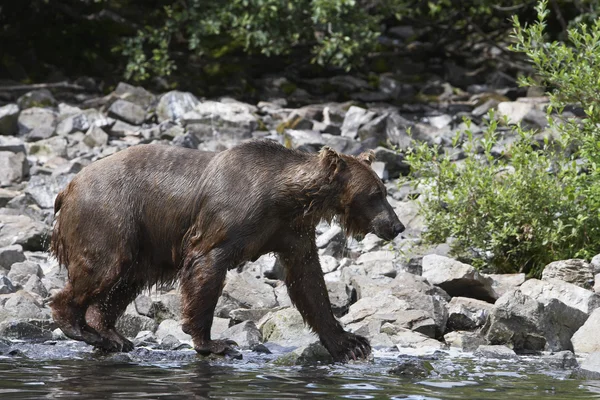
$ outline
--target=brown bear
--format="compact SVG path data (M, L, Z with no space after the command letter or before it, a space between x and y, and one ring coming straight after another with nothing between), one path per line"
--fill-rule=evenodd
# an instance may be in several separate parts
M223 287L227 270L267 253L276 253L285 267L285 281L292 301L336 361L368 356L371 347L365 338L346 332L332 313L315 242L315 226L321 220L338 219L349 235L362 235L371 232L386 240L395 238L404 228L386 198L386 188L371 168L373 153L366 153L356 157L337 153L328 147L315 154L288 149L272 141L251 141L217 154L161 145L141 145L124 150L84 168L55 199L57 217L52 236L52 251L68 272L68 281L64 289L54 297L51 305L55 321L68 337L85 342L107 351L130 351L134 345L115 330L115 322L142 289L161 282L180 280L183 306L183 330L192 336L196 351L201 354L234 354L233 341L211 339L210 334L214 310Z

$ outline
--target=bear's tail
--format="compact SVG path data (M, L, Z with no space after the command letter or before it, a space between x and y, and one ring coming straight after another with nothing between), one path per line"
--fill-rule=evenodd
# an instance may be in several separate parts
M61 236L61 232L60 215L56 216L61 209L65 194L63 190L57 196L54 203L55 223L52 233L50 249L52 254L56 257L59 263L59 266L66 266L68 262L67 256L64 244Z

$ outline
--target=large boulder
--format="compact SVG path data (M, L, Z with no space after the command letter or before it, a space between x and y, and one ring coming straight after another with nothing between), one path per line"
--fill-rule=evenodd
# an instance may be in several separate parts
M517 288L526 281L526 275L523 273L516 273L514 274L488 274L487 276L493 280L492 287L498 296L499 298L507 292Z
M48 243L49 227L42 223L34 220L24 215L10 215L0 214L0 247L2 247L16 244L21 245L24 250L35 251L45 251Z
M492 287L493 281L492 279L481 274L473 267L467 264L443 256L431 254L424 256L422 262L423 268L423 272L422 276L431 283L440 287L451 296L457 296L474 298L493 303L497 299L497 295Z
M579 310L588 315L595 309L600 306L600 295L570 283L554 278L549 278L545 280L530 279L520 286L520 290L523 294L527 295L540 302L545 303L552 299L556 299L575 309Z
M568 260L555 261L545 266L542 275L542 280L558 279L581 287L586 289L590 289L593 287L594 279L594 270L592 265L584 260L580 259L570 259Z
M584 324L579 328L572 337L571 340L573 346L573 350L576 354L587 353L600 352L600 336L597 330L600 325L600 309L596 309L591 314Z
M448 314L447 329L457 331L464 330L469 331L474 330L484 325L493 307L490 303L475 299L460 297L453 297L448 306Z
M156 110L157 117L160 122L167 120L177 120L183 117L184 114L194 109L200 102L193 94L187 92L171 91L162 95L159 100Z
M260 320L257 326L261 330L264 342L271 342L282 346L293 347L308 345L319 339L314 333L312 333L305 323L300 313L294 308L287 308L268 314Z

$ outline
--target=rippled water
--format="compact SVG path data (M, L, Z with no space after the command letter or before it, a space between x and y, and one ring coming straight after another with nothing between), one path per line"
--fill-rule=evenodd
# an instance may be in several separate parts
M570 371L548 369L544 362L535 358L523 358L518 361L479 360L465 356L453 357L442 354L430 358L436 372L428 378L407 378L394 375L388 371L406 357L396 353L377 353L374 362L339 365L282 367L272 363L276 356L244 353L244 360L201 361L192 351L165 351L138 349L128 355L101 356L76 343L53 345L21 345L9 356L0 356L0 399L75 398L79 399L122 398L201 399L205 398L250 399L315 398L376 399L503 399L581 399L600 398L600 381L586 381L568 378Z

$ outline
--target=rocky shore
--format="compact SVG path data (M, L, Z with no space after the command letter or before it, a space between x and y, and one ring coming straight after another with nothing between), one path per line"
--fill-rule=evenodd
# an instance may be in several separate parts
M53 219L53 204L56 194L86 165L128 147L145 143L162 143L217 152L253 138L269 138L292 148L315 152L325 144L343 153L357 154L366 149L374 149L378 159L372 166L388 187L390 202L408 230L389 244L370 234L360 241L345 240L339 225L320 224L317 239L322 267L334 310L347 329L369 338L374 349L394 349L402 353L421 354L452 348L490 358L511 359L523 354L543 356L563 368L575 368L586 376L600 377L600 337L593 331L600 321L600 255L591 260L565 260L548 264L541 279L526 279L525 274L487 275L448 256L448 246L424 247L418 237L425 227L418 214L418 194L397 179L409 172L402 153L416 140L450 146L457 130L464 129L463 117L473 118L472 132L478 135L485 113L492 108L511 122L547 129L544 110L548 99L541 97L517 97L507 91L490 91L474 85L466 93L440 83L429 88L436 104L392 105L384 102L401 99L407 88L390 81L374 90L356 78L340 77L334 83L347 85L351 100L294 106L308 100L299 87L285 99L277 86L267 100L251 105L229 98L202 100L190 93L173 91L158 95L121 82L109 96L74 94L60 96L44 89L21 93L0 93L0 174L0 352L6 352L15 341L61 341L66 339L54 325L47 305L53 294L65 284L66 272L47 252ZM328 362L328 355L292 306L281 278L282 268L274 256L266 256L230 273L215 313L212 336L232 338L245 350L282 353L279 363ZM148 289L131 304L117 325L138 346L169 350L189 348L191 338L182 332L179 294L177 284ZM501 143L509 144L513 139L508 130Z

